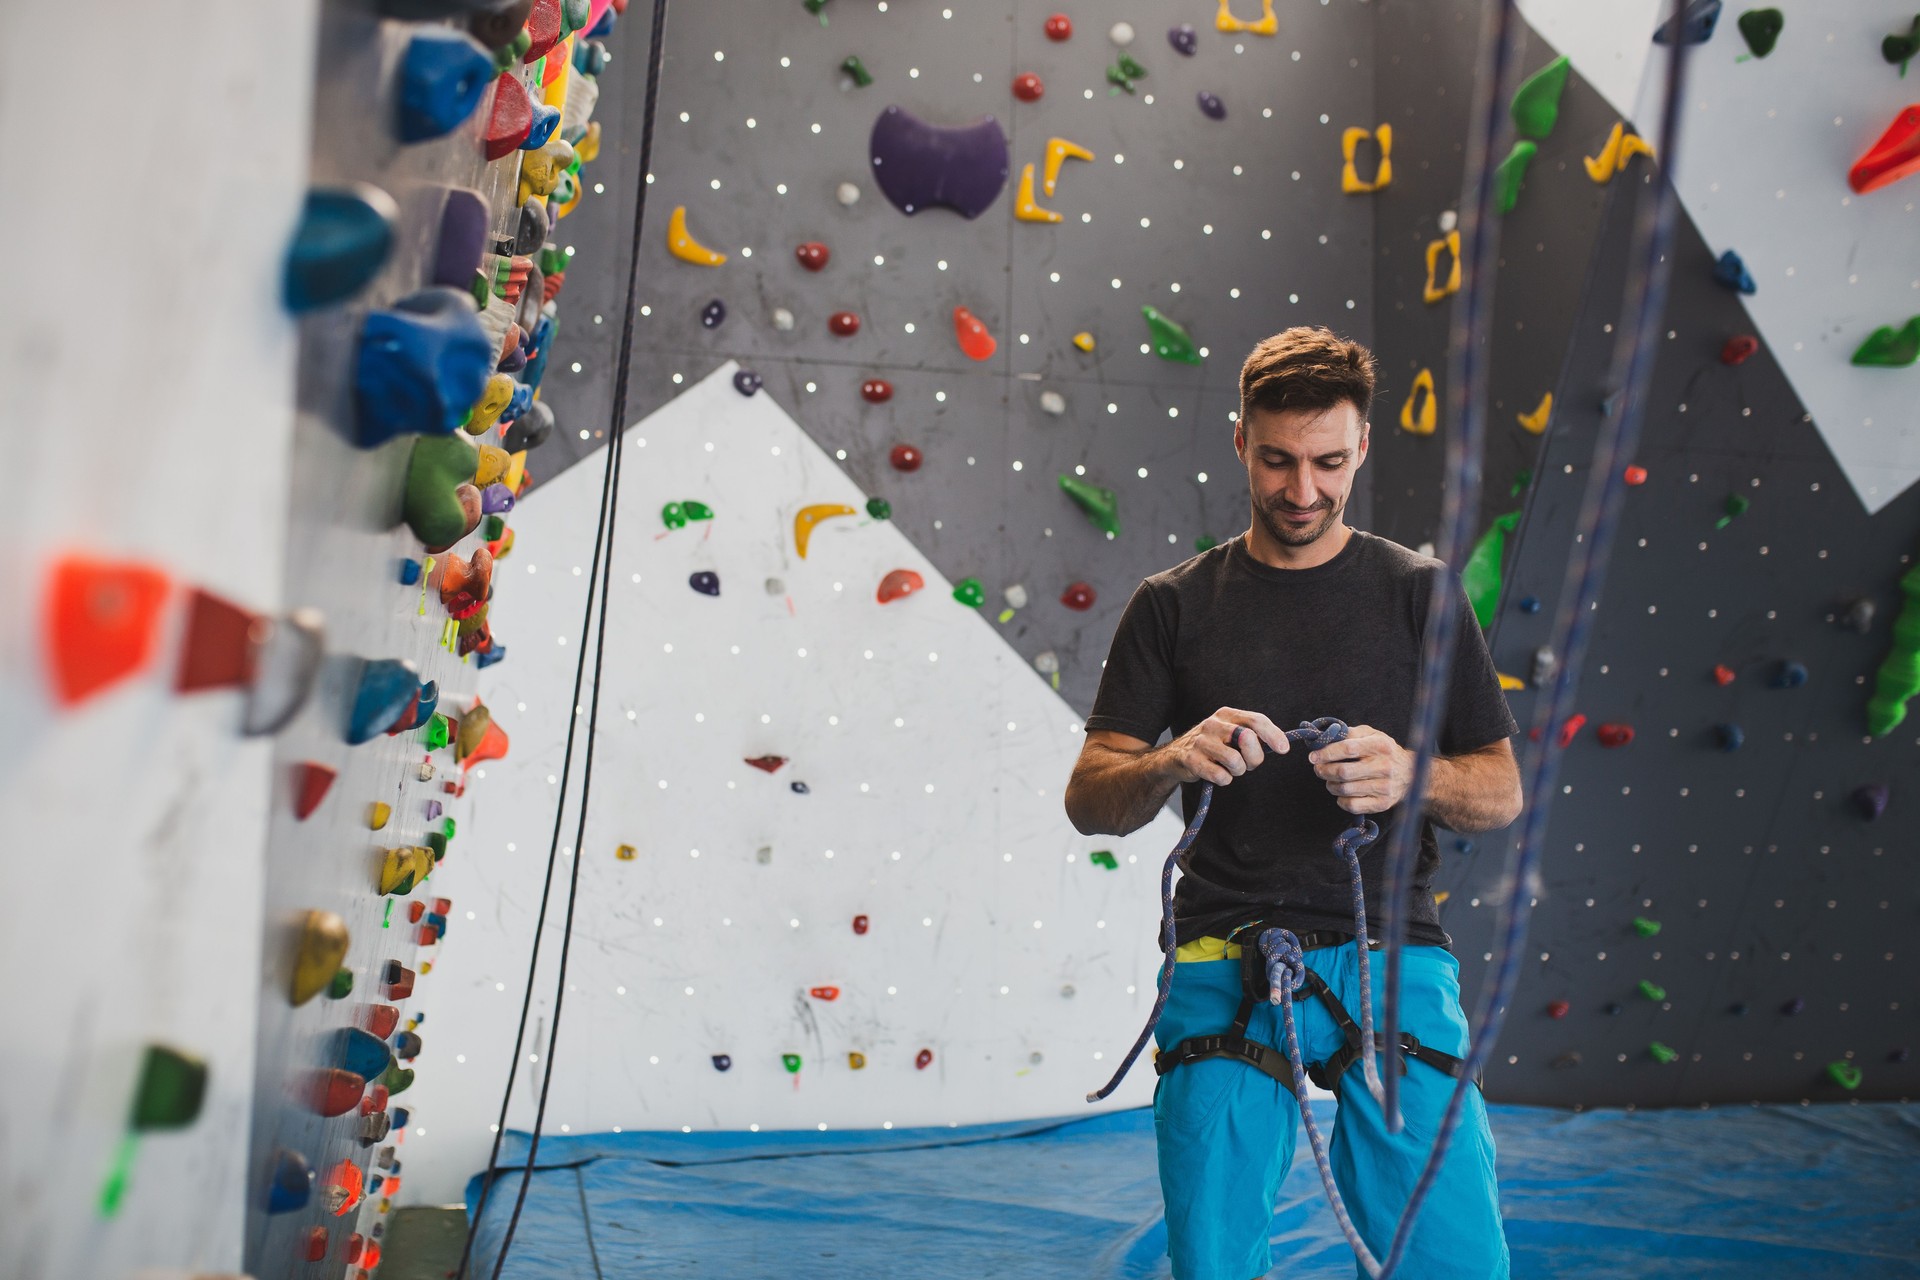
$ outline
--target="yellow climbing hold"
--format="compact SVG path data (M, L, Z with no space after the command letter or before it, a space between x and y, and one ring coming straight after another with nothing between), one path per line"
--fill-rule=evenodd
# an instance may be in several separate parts
M1434 899L1436 906L1443 904L1447 901L1451 894L1446 891L1439 891L1434 894Z
M473 407L464 428L468 434L477 436L483 434L497 423L499 416L510 402L516 384L514 379L502 372L490 375L485 391Z
M373 802L370 806L368 821L369 829L376 830L384 829L391 817L391 806L383 802Z
M670 216L667 235L669 251L676 257L688 262L704 266L717 266L727 261L727 255L710 250L695 240L686 229L685 206L675 206Z
M1082 331L1075 334L1072 339L1073 345L1082 352L1091 353L1095 348L1096 344L1094 336L1090 332Z
M601 127L598 121L589 122L586 133L575 146L576 157L584 164L593 162L598 157L601 139Z
M1400 413L1400 425L1409 432L1419 435L1432 435L1437 427L1437 408L1434 377L1430 368L1422 368L1418 374Z
M383 896L409 892L431 871L434 859L430 848L418 846L387 849L384 854L378 881L378 889Z
M1063 138L1055 136L1050 138L1046 145L1042 184L1044 194L1050 197L1054 195L1059 174L1065 160L1071 158L1091 162L1096 158L1092 152Z
M526 480L525 470L527 451L523 449L512 454L505 474L502 479L507 488L517 494Z
M478 447L478 463L473 485L482 489L502 479L507 471L510 460L508 453L500 446L483 444Z
M1516 677L1502 673L1497 673L1500 688L1504 691L1520 691L1526 688L1525 682Z
M1549 390L1535 410L1530 413L1516 415L1518 422L1528 431L1536 435L1543 434L1549 422L1553 401L1552 394Z
M796 515L794 525L795 544L797 553L802 559L806 558L810 539L814 527L823 520L835 517L857 515L856 508L843 504L815 504L802 508Z
M1457 229L1429 243L1426 253L1427 275L1423 296L1426 303L1431 304L1457 292L1461 284L1460 235ZM1451 263L1448 276L1444 283L1437 282L1438 260L1443 251L1451 255Z
M1641 136L1626 133L1623 122L1617 122L1613 127L1598 157L1583 157L1588 176L1597 184L1604 184L1624 169L1635 154L1643 154L1653 158L1654 149Z
M856 1051L850 1051L848 1055L849 1067L853 1070L863 1070L867 1064L865 1055Z
M1277 35L1278 25L1272 0L1262 0L1262 16L1254 22L1245 22L1232 15L1229 0L1220 0L1216 18L1216 30L1225 33L1235 33L1242 32L1266 36Z
M1347 127L1342 136L1343 167L1342 176L1342 192L1347 193L1365 193L1383 189L1389 185L1392 176L1391 161L1392 130L1390 124L1382 123L1376 131L1358 127ZM1371 182L1360 179L1355 168L1355 154L1359 143L1369 137L1375 137L1380 151L1380 158L1376 175Z
M1034 198L1033 185L1034 165L1028 162L1023 169L1014 204L1014 212L1017 219L1030 222L1057 223L1063 221L1062 214L1039 207Z
M637 852L634 846L621 843L616 850L616 859L626 861L636 860Z

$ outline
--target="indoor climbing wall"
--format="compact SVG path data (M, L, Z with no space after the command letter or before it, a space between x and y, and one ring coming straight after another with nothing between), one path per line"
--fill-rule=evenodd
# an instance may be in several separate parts
M81 92L68 58L23 58L0 86L0 110L13 120L47 120L85 162L59 165L58 200L15 199L1 212L25 302L0 318L0 373L10 390L7 452L15 477L0 517L10 567L0 586L0 965L8 976L0 1110L0 1273L14 1280L70 1280L233 1272L240 1269L255 1031L252 993L272 747L250 731L272 690L241 690L218 634L238 615L283 616L282 567L297 332L275 296L287 237L300 214L310 93L302 78L276 70L311 58L313 5L212 2L187 25L157 6L110 2L88 13L113 36L90 44ZM45 15L9 6L0 33L17 49L45 43ZM202 59L204 30L218 29L226 55L217 74L181 77L179 68ZM144 235L130 224L128 186L137 183L139 219ZM246 164L198 163L191 156L247 156Z

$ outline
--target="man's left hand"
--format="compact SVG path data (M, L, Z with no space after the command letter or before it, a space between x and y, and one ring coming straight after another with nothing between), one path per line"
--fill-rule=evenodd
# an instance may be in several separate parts
M1398 805L1411 787L1414 756L1386 733L1365 725L1353 725L1346 739L1310 753L1308 760L1342 810L1355 815L1377 814Z

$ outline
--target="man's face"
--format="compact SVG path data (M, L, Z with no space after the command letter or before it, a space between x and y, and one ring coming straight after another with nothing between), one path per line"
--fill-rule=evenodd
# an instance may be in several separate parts
M1312 544L1334 527L1347 505L1356 473L1368 454L1368 428L1351 402L1343 401L1329 410L1251 410L1235 429L1235 448L1247 470L1254 514L1276 543L1300 548Z

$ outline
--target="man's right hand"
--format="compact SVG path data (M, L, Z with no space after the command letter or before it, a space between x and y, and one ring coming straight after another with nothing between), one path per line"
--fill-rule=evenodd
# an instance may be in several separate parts
M1259 713L1223 707L1160 749L1169 775L1181 783L1204 782L1223 786L1261 764L1266 757L1264 747L1283 755L1291 749L1288 737L1267 717ZM1240 735L1238 748L1229 744L1236 727L1248 730Z

